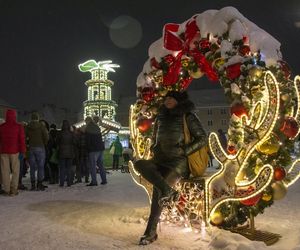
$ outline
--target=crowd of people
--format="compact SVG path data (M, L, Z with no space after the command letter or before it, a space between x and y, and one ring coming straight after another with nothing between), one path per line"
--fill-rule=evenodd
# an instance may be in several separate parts
M69 121L63 120L62 125L59 130L55 124L49 125L46 121L39 118L39 114L35 112L31 114L31 119L29 123L17 123L15 110L7 110L5 122L0 125L0 194L5 195L14 196L18 194L18 190L30 189L32 191L44 191L48 186L44 183L57 184L61 187L67 186L68 187L76 183L85 182L87 186L97 186L97 171L100 173L101 185L107 185L106 170L103 164L103 154L105 147L100 128L101 119L97 116L85 118L85 126L78 128L70 125ZM115 149L112 153L113 163L113 169L119 169L119 158L122 154L123 149L118 136L109 147ZM22 183L22 179L27 173L27 169L29 169L31 186L27 187Z
M103 154L105 147L100 128L101 120L98 116L86 117L85 121L86 125L80 128L72 127L67 120L63 120L61 129L57 130L55 124L48 125L46 121L40 119L37 113L31 114L31 121L23 126L16 122L16 112L9 109L6 114L6 122L0 125L0 157L2 194L13 196L18 194L18 189L24 189L22 182L22 177L25 173L27 163L30 169L31 190L43 191L47 186L42 183L46 180L51 184L59 184L60 188L65 185L69 187L75 183L80 183L84 180L87 186L97 186L97 166L99 171L102 185L107 185L106 170L103 164ZM208 141L206 133L194 111L195 107L188 97L186 92L169 91L166 95L163 104L159 110L154 124L153 135L154 140L152 146L153 156L150 160L141 159L133 161L135 168L147 181L153 185L153 189L150 213L146 229L139 241L139 245L147 245L157 240L157 226L163 207L178 200L179 194L173 185L181 179L188 178L191 174L191 168L188 157L203 148L207 148ZM129 147L124 150L118 135L109 147L109 152L112 156L112 170L119 170L119 156L125 156L124 160L128 162L131 153ZM227 139L225 133L219 128L219 137L223 148L227 148ZM200 167L203 174L206 169L207 164L203 162ZM212 154L208 165L212 166ZM187 139L187 132L192 140Z

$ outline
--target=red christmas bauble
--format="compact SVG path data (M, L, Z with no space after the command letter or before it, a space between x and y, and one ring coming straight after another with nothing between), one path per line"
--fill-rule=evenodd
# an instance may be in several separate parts
M231 80L235 79L241 75L241 69L240 71L241 63L237 63L232 65L231 65L226 68L226 74L227 78L231 79Z
M236 150L235 146L231 145L230 144L227 148L228 153L232 155L236 154L237 150Z
M299 130L299 126L296 120L292 117L286 117L283 122L280 128L280 131L289 138L294 138L297 134Z
M233 114L235 115L240 118L240 117L244 115L248 116L248 113L246 109L243 104L239 103L238 103L234 105L233 105L230 110L232 116Z
M261 198L262 196L261 192L260 194L257 195L248 199L241 201L239 202L242 203L244 205L249 206L253 206L257 204Z
M145 87L147 88L143 88L141 93L142 95L142 99L147 102L151 102L149 101L153 100L154 96L154 89L150 87Z
M274 168L274 180L279 181L283 180L285 178L286 174L286 172L284 168L282 167L278 167L280 166Z
M243 56L245 56L249 54L250 52L250 47L248 45L244 45L239 48L239 53Z
M151 128L153 120L151 119L144 118L140 118L137 122L137 126L140 132L145 132L149 130Z

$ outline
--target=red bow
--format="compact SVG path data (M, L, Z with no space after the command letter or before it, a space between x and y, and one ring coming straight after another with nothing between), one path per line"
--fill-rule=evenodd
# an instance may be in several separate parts
M214 70L203 54L199 50L195 49L192 51L190 51L190 43L192 40L200 31L196 23L196 15L193 19L186 24L186 28L184 33L184 37L181 38L177 33L179 29L179 25L172 23L166 24L164 27L164 47L169 50L176 51L180 51L180 53L176 56L176 60L171 64L167 73L164 77L164 85L171 85L176 83L178 79L178 75L180 71L181 67L181 59L182 55L187 53L194 57L194 61L197 63L200 68L207 76L209 80L213 81L217 81L218 79L217 73Z
M170 23L165 25L164 28L164 47L169 50L175 51L179 51L183 50L188 51L189 49L189 44L196 34L200 32L195 20L191 20L193 21L189 21L186 25L186 29L184 35L184 40L181 39L177 34L179 28L179 24Z

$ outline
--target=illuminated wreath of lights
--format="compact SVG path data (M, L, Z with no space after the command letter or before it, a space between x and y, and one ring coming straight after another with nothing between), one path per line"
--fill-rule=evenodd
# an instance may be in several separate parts
M255 216L265 208L272 205L273 201L283 198L286 192L286 188L293 184L300 176L300 159L292 161L290 153L293 148L293 142L299 134L300 110L299 100L300 77L296 76L293 82L290 78L291 72L287 63L281 59L279 42L245 18L235 8L227 7L218 11L210 10L194 16L182 24L165 24L163 38L150 45L149 58L137 80L137 102L130 108L130 123L131 139L136 159L150 159L153 127L153 122L164 97L169 90L182 91L187 89L192 80L206 75L210 81L220 81L231 104L231 117L228 132L228 148L223 148L216 133L209 134L209 145L211 152L220 165L220 169L210 177L182 181L176 185L181 195L179 201L168 205L162 215L162 219L170 222L179 223L199 229L201 222L210 223L224 228L228 228L242 224L248 219L250 213ZM139 185L143 186L151 199L152 188L134 168L132 161L130 167L132 177Z

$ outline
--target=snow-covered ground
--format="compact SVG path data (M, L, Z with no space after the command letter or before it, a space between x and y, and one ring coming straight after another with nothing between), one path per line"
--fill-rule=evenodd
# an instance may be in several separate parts
M256 225L259 229L281 234L282 238L275 245L268 247L262 242L252 242L242 236L214 228L208 228L200 233L189 232L183 228L163 224L159 233L159 240L148 246L142 248L137 245L139 237L145 229L145 222L148 212L148 200L145 191L135 184L129 175L118 172L112 172L108 177L108 185L92 187L87 187L83 184L77 184L71 187L60 188L56 185L51 185L46 192L36 192L24 191L15 197L8 197L0 196L0 250L6 250L25 249L38 250L57 249L61 250L72 249L174 249L207 249L248 250L253 249L300 250L300 182L293 185L284 199L277 202L262 215L256 216Z

